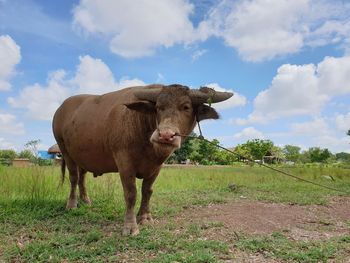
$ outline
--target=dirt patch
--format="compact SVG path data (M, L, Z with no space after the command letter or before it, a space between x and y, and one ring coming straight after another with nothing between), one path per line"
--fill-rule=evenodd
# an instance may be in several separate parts
M350 234L350 197L333 198L327 205L309 205L305 206L277 203L273 203L245 200L240 200L231 202L224 204L215 204L199 208L189 208L176 220L185 220L188 222L198 223L202 224L204 228L209 224L221 224L228 231L236 233L242 232L248 234L255 235L270 234L277 231L281 231L291 238L297 240L327 239L332 237L346 234ZM216 234L220 236L221 234L217 232Z

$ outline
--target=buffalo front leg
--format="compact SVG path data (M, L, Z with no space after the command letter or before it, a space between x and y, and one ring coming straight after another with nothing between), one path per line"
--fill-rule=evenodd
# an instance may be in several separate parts
M89 205L91 204L91 201L87 193L85 179L87 171L81 168L79 168L79 178L78 182L80 197L81 201Z
M152 193L153 193L152 186L157 176L156 174L154 177L143 179L142 188L142 196L140 208L138 214L138 220L140 225L149 223L153 223L153 219L150 212L149 203Z
M121 179L123 187L124 192L124 196L126 204L126 212L124 220L124 224L123 228L122 233L124 236L131 235L137 235L139 232L138 226L136 221L136 217L134 211L134 209L136 201L137 190L136 189L136 179L135 175L128 175L128 173L126 173L120 172Z

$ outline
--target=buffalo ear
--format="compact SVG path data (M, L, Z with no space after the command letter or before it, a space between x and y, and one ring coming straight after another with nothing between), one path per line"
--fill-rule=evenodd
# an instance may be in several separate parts
M198 105L196 117L198 122L207 119L219 119L219 115L214 108L211 107L207 105L200 105L199 107Z
M145 101L138 101L140 102L136 102L128 103L124 104L127 108L133 110L144 113L154 113L156 112L155 108L155 104L151 102Z

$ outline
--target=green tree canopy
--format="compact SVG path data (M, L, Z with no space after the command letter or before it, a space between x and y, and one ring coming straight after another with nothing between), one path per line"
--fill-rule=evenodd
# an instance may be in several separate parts
M11 161L17 157L17 155L16 151L15 151L11 149L8 149L4 150L0 150L0 159L10 160Z
M254 140L249 140L244 144L243 145L249 152L251 157L252 157L257 160L263 160L263 157L269 152L271 152L274 145L272 141L271 140L253 139Z
M332 155L332 153L327 149L322 149L319 147L311 147L313 148L309 148L308 152L309 152L310 161L312 162L316 162L323 163L327 161Z
M274 158L273 162L275 162L279 163L287 158L286 157L286 156L282 148L275 145L273 145L271 149L271 153Z
M238 161L239 160L236 156L231 153L224 150L219 150L216 154L216 163L222 165L230 165L234 162Z
M169 158L166 163L181 163L189 159L197 163L205 165L215 164L228 165L232 163L238 159L232 154L220 149L215 145L219 145L219 140L215 139L210 142L189 137L183 143L180 149L176 150ZM191 136L196 136L196 133L191 133Z
M218 152L219 154L219 149L214 145L219 145L219 140L215 139L211 141L213 143L210 143L204 140L196 140L193 145L193 151L191 155L190 154L190 159L199 163L200 164L212 164L216 163L217 157Z
M337 161L343 162L347 162L350 163L350 153L342 152L338 153L335 156Z
M193 131L190 135L190 137L186 138L184 142L182 143L181 148L176 150L169 158L167 161L167 163L181 163L185 161L190 158L190 156L194 150L193 147L193 141L197 139L192 138L192 136L196 136L196 135Z
M247 158L252 159L252 156L248 148L247 149L247 145L243 144L239 144L234 148L234 152L237 154L238 158L239 161L243 161Z
M26 149L22 151L18 154L19 159L20 158L24 158L28 159L33 160L35 157L32 152L33 151L28 150L30 149Z
M300 147L291 145L285 145L283 149L284 155L285 153L286 160L294 162L296 162L301 159L300 158L301 152L300 154L301 149Z

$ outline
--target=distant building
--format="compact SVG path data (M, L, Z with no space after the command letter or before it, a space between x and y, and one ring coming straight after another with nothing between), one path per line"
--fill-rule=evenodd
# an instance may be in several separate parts
M27 167L33 165L30 161L29 159L23 158L15 158L12 162L12 166L15 167Z
M46 151L40 150L42 151L38 151L38 158L47 160L48 159L54 159L55 157L55 155Z
M55 160L57 158L61 158L61 152L59 148L58 144L56 144L52 146L48 149L47 153L50 154L54 155Z
M43 150L38 151L37 156L39 159L48 160L55 160L55 163L60 163L61 157L61 152L57 144L51 146L47 151Z
M56 144L52 146L48 149L47 153L53 156L52 159L54 159L56 164L60 164L61 163L62 155L60 150L58 144Z

